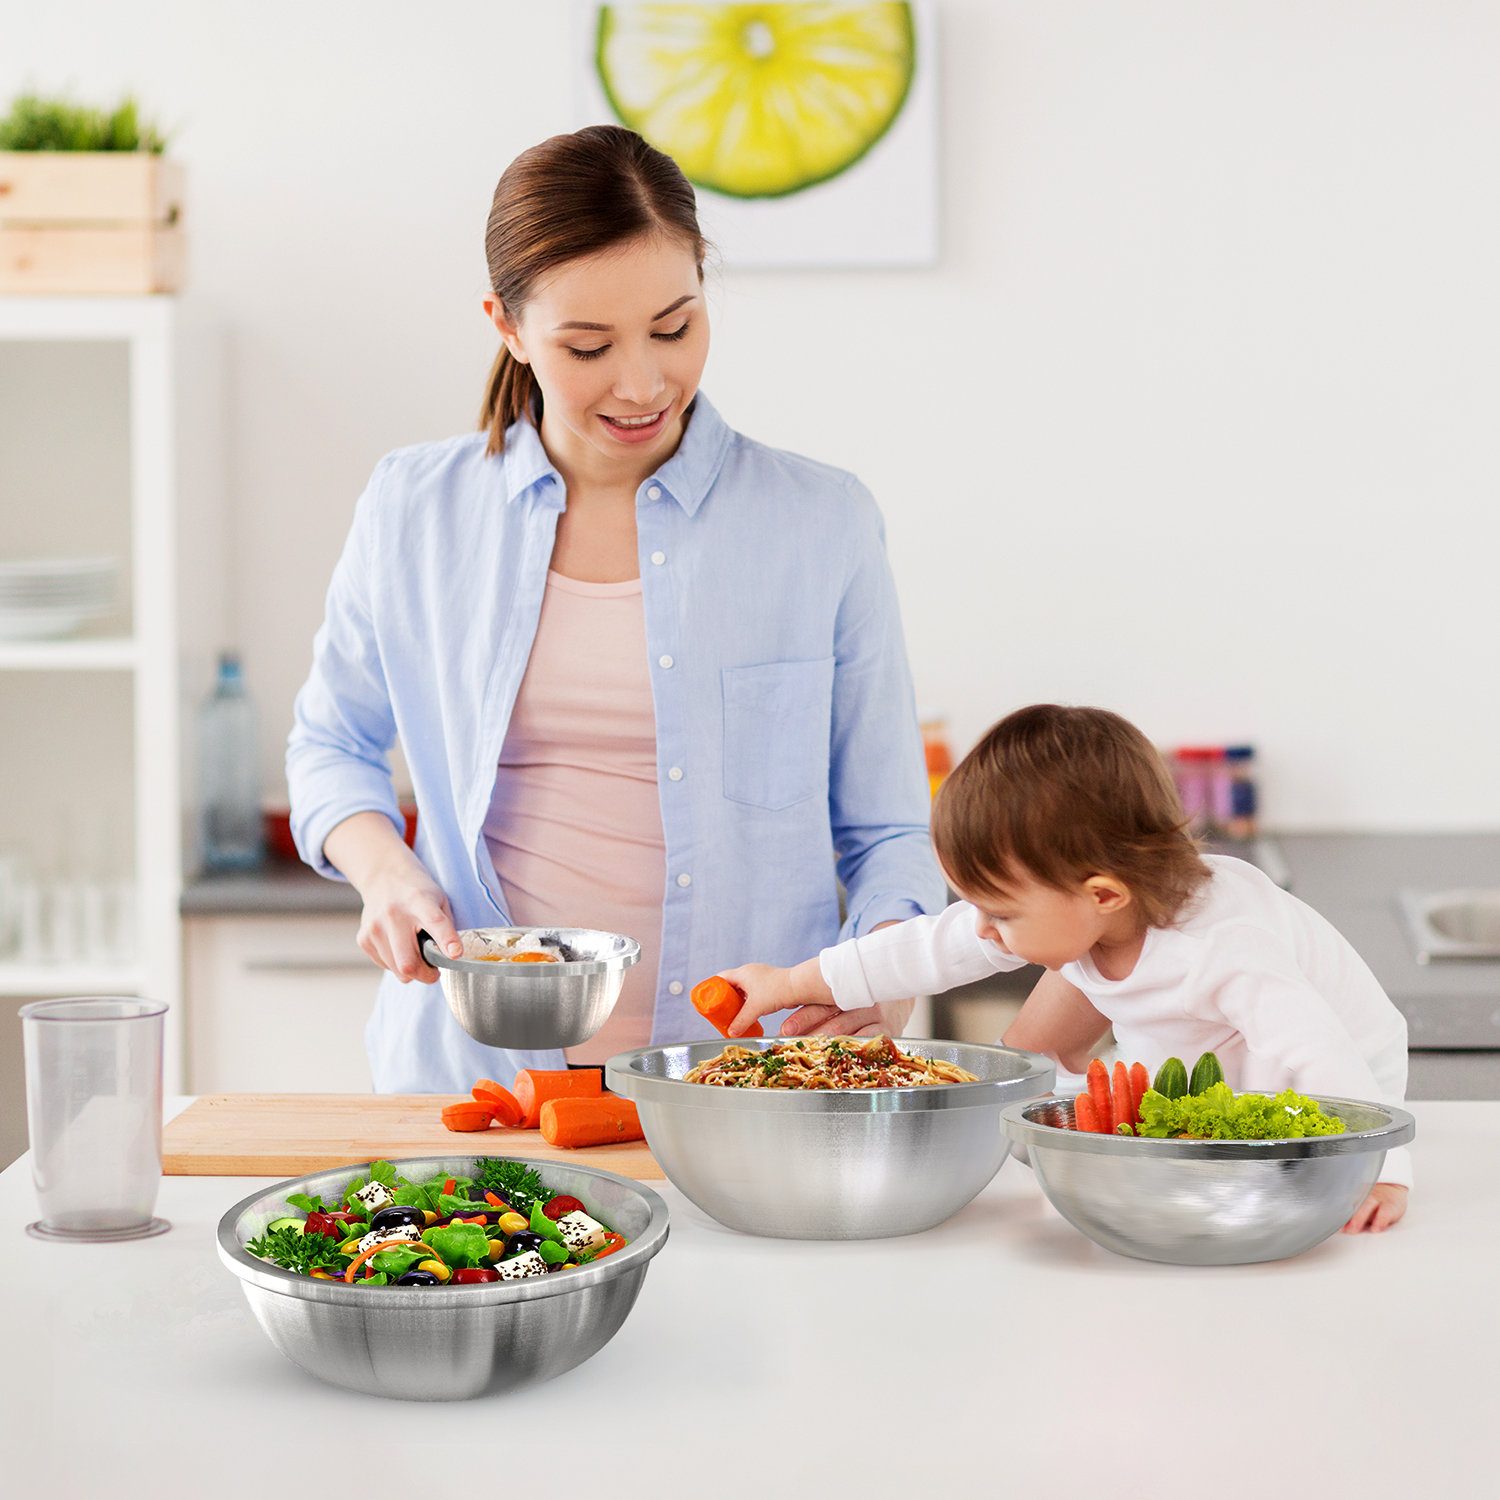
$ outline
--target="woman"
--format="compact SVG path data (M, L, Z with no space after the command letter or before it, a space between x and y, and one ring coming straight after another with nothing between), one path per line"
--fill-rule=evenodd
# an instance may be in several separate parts
M853 477L732 432L697 387L709 348L700 235L692 190L672 160L619 127L593 127L523 152L497 186L486 238L492 292L483 303L501 338L478 433L393 452L376 467L336 569L287 754L295 836L309 865L354 884L364 901L360 946L387 971L366 1036L377 1091L466 1091L475 1078L563 1064L562 1052L501 1052L474 1041L452 1019L414 940L421 928L456 956L456 929L506 924L596 927L637 937L643 953L607 1026L566 1060L594 1064L625 1048L711 1036L688 999L695 981L753 957L793 964L835 939L941 906L945 893L929 851L925 778L894 592L875 504ZM386 755L399 736L420 813L415 851L406 849ZM840 1017L841 1029L900 1029L898 1008ZM842 930L835 868L847 892Z

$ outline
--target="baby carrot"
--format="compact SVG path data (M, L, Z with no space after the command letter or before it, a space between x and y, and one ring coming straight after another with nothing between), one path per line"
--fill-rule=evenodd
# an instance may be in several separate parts
M452 1131L469 1132L487 1129L493 1122L493 1112L488 1104L469 1101L444 1106L441 1111L441 1119L446 1128Z
M1087 1089L1093 1101L1100 1128L1105 1133L1113 1133L1114 1125L1109 1074L1102 1060L1095 1058L1090 1061L1086 1075Z
M1090 1094L1084 1093L1077 1096L1075 1103L1075 1124L1078 1131L1101 1133L1101 1128L1094 1101Z
M690 997L695 1009L723 1035L729 1035L728 1029L744 1002L744 994L729 981L721 976L715 975L694 986ZM742 1035L758 1037L764 1035L763 1029L757 1020Z
M1140 1115L1140 1103L1144 1094L1150 1087L1150 1074L1143 1063L1135 1062L1130 1069L1130 1087L1132 1107L1133 1123L1139 1123Z
M554 1098L598 1098L602 1091L602 1069L583 1069L579 1070L521 1070L516 1077L514 1094L523 1112L522 1128L535 1129L540 1125L540 1113L544 1103Z
M1129 1073L1125 1064L1117 1059L1113 1068L1113 1114L1112 1123L1116 1130L1122 1122L1134 1126L1135 1116L1131 1106L1131 1094Z
M632 1101L613 1095L604 1095L594 1098L551 1098L542 1105L540 1123L542 1138L550 1145L565 1147L591 1146L643 1139L636 1106Z

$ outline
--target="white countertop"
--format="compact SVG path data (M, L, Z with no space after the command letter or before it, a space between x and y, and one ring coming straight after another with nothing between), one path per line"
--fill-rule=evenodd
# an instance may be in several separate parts
M513 1395L454 1404L391 1403L320 1384L284 1359L261 1332L213 1244L219 1215L259 1185L252 1179L166 1177L156 1210L175 1226L164 1237L114 1246L45 1244L22 1232L37 1212L25 1157L0 1175L0 1236L5 1246L0 1412L7 1491L107 1500L140 1495L317 1496L516 1494L674 1497L929 1496L938 1485L1001 1498L1040 1484L1100 1500L1161 1500L1167 1493L1276 1500L1298 1491L1332 1498L1433 1495L1493 1472L1500 1215L1500 1103L1417 1103L1417 1185L1406 1221L1385 1236L1336 1237L1296 1260L1250 1267L1176 1268L1119 1258L1087 1242L1045 1203L1027 1167L1009 1161L988 1189L944 1226L907 1239L831 1244L756 1239L720 1228L664 1183L673 1229L624 1328L598 1356L558 1380Z

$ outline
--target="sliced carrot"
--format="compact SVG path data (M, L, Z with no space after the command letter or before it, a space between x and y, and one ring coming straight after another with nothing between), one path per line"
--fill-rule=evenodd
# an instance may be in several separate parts
M343 1279L347 1282L353 1283L355 1271L367 1261L384 1249L398 1246L424 1250L436 1258L437 1252L424 1242L405 1239L397 1237L381 1241L359 1254L345 1271Z
M442 1122L450 1131L469 1132L485 1130L493 1123L493 1113L489 1105L469 1101L444 1106L441 1111Z
M1091 1095L1086 1092L1076 1097L1074 1115L1076 1127L1079 1131L1097 1133L1101 1133L1101 1128L1095 1103Z
M1114 1123L1109 1074L1103 1061L1095 1057L1089 1063L1086 1075L1087 1089L1093 1101L1099 1124L1104 1133L1113 1133Z
M1130 1085L1133 1119L1133 1123L1140 1123L1140 1103L1144 1094L1150 1087L1150 1075L1145 1065L1140 1062L1135 1062L1130 1069Z
M471 1090L473 1099L490 1107L497 1123L506 1127L520 1126L524 1114L521 1105L512 1092L493 1080L480 1079Z
M490 1206L500 1208L508 1211L510 1206L492 1192L486 1191L484 1195L486 1201Z
M1132 1110L1129 1072L1124 1062L1116 1060L1113 1069L1113 1083L1112 1100L1113 1108L1112 1125L1117 1133L1120 1123L1135 1125L1135 1116Z
M539 1126L542 1106L551 1099L566 1098L598 1098L602 1092L602 1069L562 1070L521 1070L516 1076L514 1093L523 1113L521 1124L525 1129L535 1129Z
M742 992L728 980L716 974L694 986L691 992L691 999L695 1009L723 1035L729 1035L729 1025L739 1013L745 998ZM759 1037L765 1035L762 1027L757 1020L742 1035Z
M540 1123L542 1138L550 1145L565 1147L582 1147L643 1139L636 1106L632 1101L613 1095L603 1095L596 1098L551 1098L542 1105Z

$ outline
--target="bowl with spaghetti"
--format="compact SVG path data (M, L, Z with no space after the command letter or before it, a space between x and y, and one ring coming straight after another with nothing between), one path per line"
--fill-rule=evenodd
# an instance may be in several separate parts
M1011 1148L999 1121L1003 1107L1047 1095L1056 1076L1051 1060L1018 1049L922 1039L806 1037L745 1039L648 1048L616 1055L606 1066L607 1086L635 1102L648 1145L667 1178L696 1205L729 1228L784 1239L864 1239L913 1234L947 1220L981 1191L1001 1168Z

